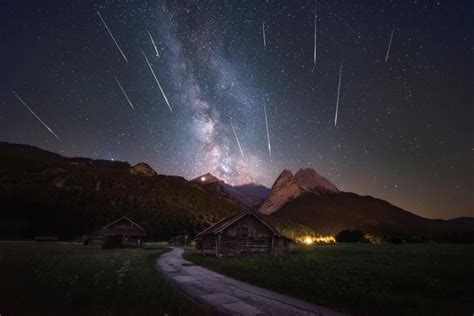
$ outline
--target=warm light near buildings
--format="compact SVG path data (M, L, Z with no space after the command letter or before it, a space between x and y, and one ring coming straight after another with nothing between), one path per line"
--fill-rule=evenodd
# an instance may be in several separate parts
M330 235L326 236L319 236L314 239L314 242L319 243L332 243L336 242L335 237Z
M309 236L305 236L299 239L300 242L306 245L310 245L314 243L335 243L336 241L334 236L330 235L325 236L319 235L315 236L317 237Z
M199 179L203 182L207 181L206 180L206 176L205 178L204 176Z

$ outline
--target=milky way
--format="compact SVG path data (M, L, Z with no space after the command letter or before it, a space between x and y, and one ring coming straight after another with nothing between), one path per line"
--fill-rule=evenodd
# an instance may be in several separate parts
M474 216L474 202L469 193L473 186L472 105L471 5L469 1L449 2L392 1L354 2L317 1L317 16L315 0L291 1L133 1L3 2L0 23L4 49L0 50L1 80L0 140L31 144L66 155L149 163L158 173L182 176L189 179L209 172L232 184L255 182L270 186L283 169L313 168L333 181L340 189L380 197L414 212L431 217ZM57 140L10 92L15 90L62 140ZM336 127L335 112L341 64L341 50L344 56Z

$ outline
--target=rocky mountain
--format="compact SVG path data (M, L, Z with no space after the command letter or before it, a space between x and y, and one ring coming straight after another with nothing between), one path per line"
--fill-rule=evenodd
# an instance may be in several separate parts
M302 224L321 234L334 234L346 229L359 229L367 233L387 235L405 234L431 236L460 232L474 231L474 224L465 218L448 221L442 220L433 220L424 218L395 206L383 200L367 196L362 196L352 193L339 191L333 184L313 170L309 169L301 169L293 176L290 171L284 170L277 179L272 187L272 192L260 208L261 212L276 218Z
M336 186L332 184L329 180L321 176L315 171L312 169L300 169L294 176L289 170L284 170L277 179L273 185L269 197L267 198L259 209L260 212L266 214L271 214L279 209L288 202L297 198L306 192L311 192L317 195L326 194L338 193L339 191Z
M312 230L318 233L334 233L347 228L359 228L365 232L384 233L441 234L474 230L473 218L460 218L449 221L426 219L401 209L382 200L340 191L326 179L309 169L300 170L293 176L291 172L285 170L274 183L270 196L268 188L253 184L231 186L208 173L189 182L182 177L159 175L147 164L142 163L132 166L126 162L99 160L84 158L69 158L31 146L0 142L0 238L17 239L32 238L39 235L56 235L64 239L76 238L121 216L128 216L146 228L148 240L165 240L176 235L185 233L191 236L221 218L239 212L245 207L255 207L265 201L261 208L269 210L268 219L287 236L294 237L310 234ZM455 236L451 240L460 240Z
M156 176L157 174L148 164L144 163L139 163L137 164L128 170L132 173L132 174L145 176L149 177Z
M159 175L147 163L139 163L133 166L126 162L66 157L31 146L0 142L0 239L29 239L41 235L53 235L64 239L79 238L86 232L90 231L122 216L127 216L145 228L148 240L166 240L179 234L189 234L191 237L209 225L224 217L242 211L245 205L256 205L262 202L269 192L268 188L254 184L232 187L209 174L189 182L182 177ZM312 233L310 229L283 219L268 218L284 234L292 238ZM207 184L196 183L197 179Z
M212 192L216 192L228 199L234 202L238 203L247 208L256 209L260 206L270 193L270 189L264 186L251 183L243 185L235 186L228 184L209 173L207 173L190 181Z
M327 179L319 175L314 169L307 168L305 169L300 169L295 175L295 180L300 186L302 188L306 191L313 192L318 194L331 193L335 193L339 192L338 188Z
M288 170L284 170L276 180L272 187L271 192L268 198L267 198L259 209L259 212L263 213L268 215L274 212L280 208L289 201L294 199L302 195L305 191L296 181L292 173Z

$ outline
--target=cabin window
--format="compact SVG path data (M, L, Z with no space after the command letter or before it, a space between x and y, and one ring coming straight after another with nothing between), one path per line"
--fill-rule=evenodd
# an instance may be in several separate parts
M241 226L237 228L237 234L238 236L242 236L247 237L248 235L248 227L246 226Z

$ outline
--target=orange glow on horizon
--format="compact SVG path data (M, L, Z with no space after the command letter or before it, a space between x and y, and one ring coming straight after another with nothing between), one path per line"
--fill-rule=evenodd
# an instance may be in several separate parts
M334 236L330 235L322 236L324 235L317 235L316 237L307 235L297 240L300 242L306 245L310 245L314 243L335 243L336 241Z

